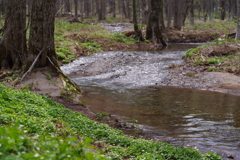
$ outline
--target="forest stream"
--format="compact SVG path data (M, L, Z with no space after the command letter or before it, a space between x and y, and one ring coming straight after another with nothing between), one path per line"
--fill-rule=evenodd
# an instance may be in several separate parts
M192 147L197 149L201 152L212 151L218 153L225 159L240 159L240 110L239 106L240 102L239 97L232 95L215 92L190 89L184 87L190 88L205 89L218 83L213 77L205 78L183 78L178 73L170 74L169 66L173 65L180 65L184 63L182 57L188 49L197 47L201 44L191 44L171 44L164 48L146 50L142 49L130 51L118 51L102 52L89 57L85 57L62 67L63 72L69 76L83 89L83 95L82 99L86 100L88 106L90 110L96 113L108 113L127 122L137 120L140 127L140 132L135 130L128 129L122 130L127 134L135 136L141 135L146 138L155 139L156 141L167 142L173 145L178 146ZM129 31L128 23L114 24L103 24L102 27L108 30L112 33L117 32Z
M174 64L176 65L184 63L181 58L185 53L187 49L199 46L201 44L171 44L163 50L147 51L117 51L103 52L90 56L82 58L62 67L63 72L69 76L83 89L83 99L87 101L87 104L90 110L96 113L106 112L126 121L137 120L145 137L150 137L159 141L167 142L176 146L189 146L197 149L202 152L213 151L219 154L225 159L232 156L236 159L240 159L240 100L238 96L209 91L205 91L164 86L164 78L169 74L169 65ZM131 135L135 134L135 130L125 130L124 132Z

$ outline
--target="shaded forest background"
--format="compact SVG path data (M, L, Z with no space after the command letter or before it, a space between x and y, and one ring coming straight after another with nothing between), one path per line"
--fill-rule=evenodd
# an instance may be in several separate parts
M188 17L192 25L197 20L209 21L213 19L230 20L236 20L237 14L237 0L162 0L162 4L160 12L160 23L163 28L168 28L172 27L176 29L180 30L185 23ZM133 16L133 11L132 13L133 5L132 0L57 0L56 7L56 16L62 16L71 15L82 20L92 17L96 16L99 21L113 18L120 17L124 20L128 20L132 22ZM151 9L151 5L149 0L136 0L136 10L139 23L143 24L147 24L148 16ZM2 16L6 14L6 9L5 4L7 0L0 0L0 15ZM32 2L31 0L27 0L28 15L31 11ZM163 22L166 21L166 23Z

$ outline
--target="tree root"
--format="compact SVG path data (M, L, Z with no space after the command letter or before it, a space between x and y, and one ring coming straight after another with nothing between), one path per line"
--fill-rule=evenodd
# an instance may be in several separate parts
M79 86L73 81L68 77L56 66L54 64L48 56L47 58L54 68L58 73L63 82L64 86L68 86L66 85L69 84L73 86L75 89L76 87L77 93L81 94L81 90Z

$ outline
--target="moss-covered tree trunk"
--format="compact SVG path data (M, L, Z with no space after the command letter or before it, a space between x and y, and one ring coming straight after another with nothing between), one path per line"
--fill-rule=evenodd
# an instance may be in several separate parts
M162 0L151 0L151 11L149 17L148 23L146 31L146 38L155 44L162 44L163 46L167 46L167 44L163 38L159 25L159 17L161 17L160 15Z
M26 1L24 0L7 0L9 1L5 1L6 13L5 23L2 29L3 35L2 33L2 37L0 41L0 69L3 70L7 69L12 70L17 70L21 69L24 64L24 58L23 58L26 53Z
M52 64L49 62L49 58L55 66L58 66L56 56L54 41L54 25L56 0L36 0L38 1L33 1L32 8L31 20L30 25L29 48L28 54L26 58L26 69L28 69L32 64L36 58L39 53L40 57L35 65L36 68L41 67L49 66Z

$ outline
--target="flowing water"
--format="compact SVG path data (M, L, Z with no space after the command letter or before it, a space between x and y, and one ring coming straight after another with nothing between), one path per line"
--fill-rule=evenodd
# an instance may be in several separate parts
M163 78L168 74L168 66L171 64L179 64L183 63L181 58L187 49L198 46L200 44L171 44L163 50L147 51L104 52L91 56L82 58L62 67L63 72L68 75L84 90L83 97L91 110L96 113L106 112L130 121L136 118L146 136L149 136L161 141L170 143L176 146L189 146L198 149L202 152L213 151L222 155L226 160L228 155L233 155L236 159L240 159L240 98L236 96L221 93L188 89L183 89L171 87L161 86ZM131 135L132 131L125 131L127 133Z

